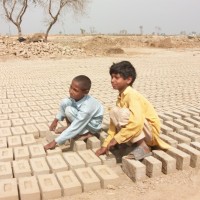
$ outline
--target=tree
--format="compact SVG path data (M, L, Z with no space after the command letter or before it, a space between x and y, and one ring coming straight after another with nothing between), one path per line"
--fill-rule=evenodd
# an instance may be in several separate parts
M140 35L143 35L143 26L141 26L143 25L139 26L140 31Z
M36 0L6 0L2 0L3 8L5 12L6 19L15 25L18 31L18 37L20 38L22 35L22 31L21 27L22 19L27 9L29 3L33 3L36 4Z
M73 12L74 11L76 13L81 12L79 13L83 12L84 8L86 4L87 0L41 0L40 3L46 10L47 8L47 12L49 16L49 20L48 18L47 21L48 26L45 35L45 40L46 42L50 31L53 26L58 20L59 16L63 13L64 13L64 10L71 8Z

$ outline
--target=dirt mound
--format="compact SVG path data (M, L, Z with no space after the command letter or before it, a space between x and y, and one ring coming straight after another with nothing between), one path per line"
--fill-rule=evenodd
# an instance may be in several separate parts
M108 48L114 48L116 45L116 43L111 39L107 37L99 36L97 36L93 38L88 40L83 46L83 47L86 52L90 52L94 54L105 54Z
M123 54L124 52L124 50L120 48L111 48L107 50L106 53L107 54Z
M149 43L150 48L151 47L166 48L172 48L174 46L170 38L165 38L158 41L152 42Z

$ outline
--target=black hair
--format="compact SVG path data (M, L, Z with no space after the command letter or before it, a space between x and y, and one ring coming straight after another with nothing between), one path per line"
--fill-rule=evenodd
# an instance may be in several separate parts
M110 75L115 74L120 74L121 77L123 77L123 79L126 79L130 77L132 78L132 80L130 84L132 87L132 85L135 80L137 75L136 76L136 71L133 65L128 61L120 61L122 62L114 63L110 68L110 72L109 70Z
M82 91L83 89L85 91L86 90L90 90L91 86L91 82L90 78L86 77L88 76L82 75L78 75L80 76L76 76L73 80L78 82Z

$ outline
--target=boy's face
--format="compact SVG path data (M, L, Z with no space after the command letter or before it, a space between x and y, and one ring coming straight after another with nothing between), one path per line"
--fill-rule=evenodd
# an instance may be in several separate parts
M84 97L84 96L89 92L85 90L85 91L81 89L79 83L77 81L73 80L70 86L69 91L70 97L74 99L76 101L78 101Z
M123 78L120 74L111 74L111 82L113 89L115 89L119 91L120 93L124 91L127 87L128 86L129 86L132 80L132 78L130 77L126 78L128 79Z

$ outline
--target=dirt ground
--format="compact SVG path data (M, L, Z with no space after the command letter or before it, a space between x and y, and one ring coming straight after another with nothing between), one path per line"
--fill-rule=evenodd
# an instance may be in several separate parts
M191 168L185 171L175 171L177 172L169 175L161 175L160 177L152 178L148 178L142 181L136 182L136 183L129 179L122 171L120 164L114 169L120 177L120 182L119 186L110 185L108 188L90 192L86 192L68 197L61 198L60 200L68 200L66 199L75 200L100 200L108 198L110 200L127 200L131 199L138 200L177 200L200 200L200 170ZM183 50L187 48L200 48L200 38L196 37L180 36L130 36L114 36L96 35L94 36L49 36L49 42L57 43L63 46L68 46L71 48L81 48L85 52L84 56L96 57L101 56L118 56L123 54L123 57L128 57L139 54L145 54L145 51L140 50L144 47L147 48L157 48L159 52L159 48L175 48L179 50ZM1 61L8 59L8 55L4 56L0 56ZM83 55L78 55L77 53L76 57L83 57ZM12 55L12 59L17 58ZM46 57L42 58L46 60Z

